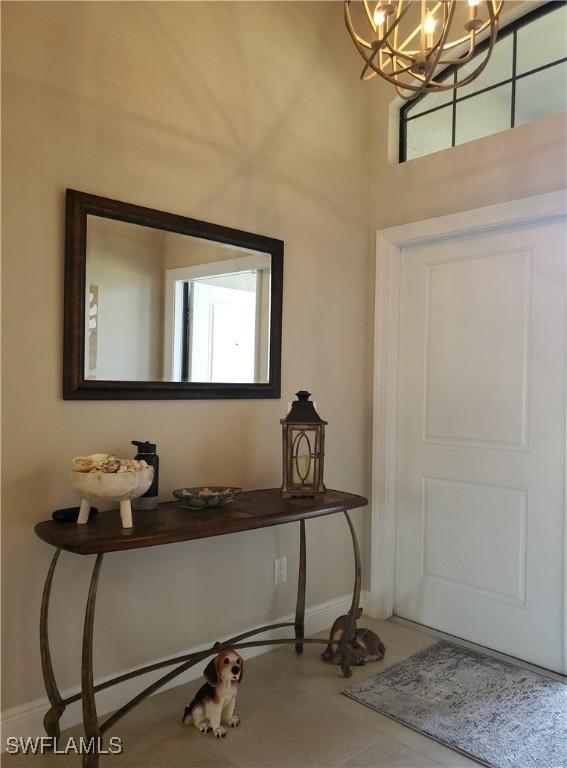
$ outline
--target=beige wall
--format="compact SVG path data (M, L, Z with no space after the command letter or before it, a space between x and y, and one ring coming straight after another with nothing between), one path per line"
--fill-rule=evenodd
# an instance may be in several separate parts
M369 358L365 355L370 317L367 281L369 265L363 138L368 123L364 90L356 84L358 61L344 33L341 6L336 3L173 3L3 2L3 93L4 413L3 596L4 709L43 696L37 634L40 595L52 550L33 535L33 525L61 506L77 503L68 476L72 456L100 450L133 455L130 439L155 440L162 461L160 498L183 485L223 483L252 488L276 486L280 481L280 419L295 390L310 388L328 425L326 480L329 486L364 493L369 490ZM63 402L61 396L64 206L66 186L285 240L282 400L248 401ZM103 564L97 609L96 668L100 675L169 654L292 610L299 530L291 526L150 550L108 555ZM63 688L78 683L82 614L92 559L64 554L56 577L52 621L56 668ZM345 594L351 587L350 543L343 518L309 522L309 605ZM288 554L290 583L273 589L273 558ZM357 512L355 521L364 540L364 512Z
M227 260L236 258L244 253L240 249L200 239L188 237L177 233L165 232L164 236L164 270Z

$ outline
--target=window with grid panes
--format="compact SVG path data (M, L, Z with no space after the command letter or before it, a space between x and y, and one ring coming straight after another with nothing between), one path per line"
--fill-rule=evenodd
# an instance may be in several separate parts
M463 87L447 92L426 94L406 104L400 111L400 162L410 160L477 139L550 115L567 110L567 2L554 2L547 3L502 29L486 68L475 80ZM459 78L476 67L476 56L468 63L441 76L447 80ZM483 47L481 43L478 55L482 55Z

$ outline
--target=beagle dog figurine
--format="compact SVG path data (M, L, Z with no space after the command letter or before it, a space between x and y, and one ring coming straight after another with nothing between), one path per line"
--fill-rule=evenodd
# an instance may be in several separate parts
M204 671L204 676L207 681L199 690L188 707L184 709L183 723L187 725L192 723L202 733L212 732L218 738L223 738L227 735L222 723L231 727L237 727L241 721L235 713L237 689L242 680L244 661L242 657L233 650L227 648L210 661Z

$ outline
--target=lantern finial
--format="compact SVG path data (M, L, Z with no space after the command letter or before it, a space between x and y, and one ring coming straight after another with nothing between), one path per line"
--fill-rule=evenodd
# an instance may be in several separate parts
M326 425L328 423L321 419L317 413L314 404L309 400L311 393L305 390L301 390L296 393L297 400L293 402L290 410L286 418L281 420L281 423L293 423L316 424Z

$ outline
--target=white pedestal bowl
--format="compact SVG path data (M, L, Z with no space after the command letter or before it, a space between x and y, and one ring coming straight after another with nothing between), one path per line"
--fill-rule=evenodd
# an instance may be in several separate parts
M77 524L86 524L88 520L91 503L101 500L119 502L122 524L122 528L132 528L132 512L130 500L144 495L151 485L154 471L153 466L133 472L112 473L96 472L72 472L72 482L74 490L78 493L81 498L80 510Z

